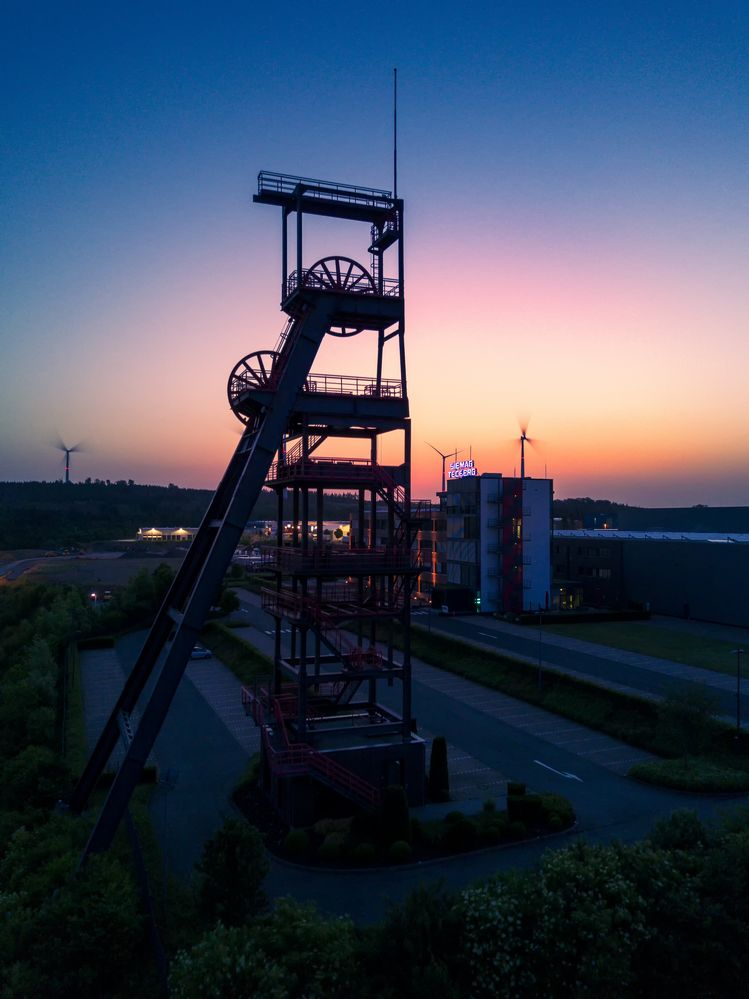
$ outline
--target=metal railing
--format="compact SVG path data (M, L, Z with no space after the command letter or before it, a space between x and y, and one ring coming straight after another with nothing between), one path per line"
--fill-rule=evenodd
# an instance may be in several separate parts
M303 197L338 201L387 209L392 208L393 200L392 191L289 175L268 171L260 171L258 175L258 194L273 193L294 194L300 186Z
M290 462L288 454L285 461L272 462L267 475L267 481L274 481L280 478L302 477L313 476L337 481L353 479L369 481L374 480L379 483L384 482L389 488L396 488L391 476L380 466L368 459L343 458L335 457L305 458Z
M341 375L310 372L302 389L307 392L321 394L365 396L377 398L402 398L402 382L398 379L381 379L379 384L370 376Z
M351 294L375 297L400 297L400 285L398 279L392 278L382 278L383 289L381 293L369 276L369 280L364 281L364 274L359 280L355 279L344 287L330 283L329 277L322 268L302 268L300 281L300 271L294 270L289 274L283 286L283 299L287 298L301 286L306 288L322 290L338 294Z
M301 548L285 546L261 549L260 567L276 569L289 573L304 571L312 572L318 571L333 572L348 576L352 571L380 574L388 574L406 571L411 567L411 557L408 551L386 548L313 548L305 553Z
M342 375L319 373L309 373L301 391L313 394L355 396L382 399L401 399L403 394L401 381L396 379L381 379L379 384L370 376ZM268 381L264 384L259 369L255 378L248 374L236 374L232 376L229 391L229 400L233 403L246 391L256 391L261 388L272 391L277 382L275 365Z

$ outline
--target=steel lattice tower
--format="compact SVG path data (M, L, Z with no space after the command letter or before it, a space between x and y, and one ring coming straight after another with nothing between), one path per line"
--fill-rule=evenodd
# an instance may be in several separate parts
M228 383L229 403L246 428L72 797L71 808L83 809L119 738L125 742L125 754L86 849L86 854L108 849L165 717L195 642L264 483L277 494L278 530L275 547L264 559L277 581L263 595L263 605L276 618L274 672L268 683L243 692L244 703L263 730L263 778L278 807L297 820L313 811L314 787L321 783L368 808L377 805L382 787L401 783L414 805L424 797L424 742L412 732L410 644L410 597L419 567L410 550L423 513L410 496L411 434L406 380L402 201L386 191L261 172L254 201L282 208L282 309L288 318L275 348L246 355L233 369ZM303 223L305 214L368 224L370 268L344 256L327 257L304 268ZM325 336L348 338L362 334L376 338L372 372L366 376L317 374L310 371ZM330 489L355 491L358 502L356 531L349 550L327 549L322 530L325 495ZM320 457L332 440L368 442L369 458ZM379 439L395 433L402 443L402 461L390 466L377 462ZM296 214L296 269L288 272L288 219ZM381 704L378 693L384 685L400 688L398 708ZM285 497L290 491L294 529L288 543L283 532ZM310 537L310 496L315 495L316 538ZM386 251L397 259L394 276L385 277ZM283 649L282 622L290 623L290 648ZM145 705L138 704L149 679L156 677ZM398 378L383 377L386 362L395 366ZM140 722L132 732L131 714L139 706ZM385 519L385 537L378 537L378 516Z

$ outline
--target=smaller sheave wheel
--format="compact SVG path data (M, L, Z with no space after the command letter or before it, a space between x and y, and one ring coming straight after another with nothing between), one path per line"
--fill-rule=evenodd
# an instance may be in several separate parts
M273 368L278 356L276 352L267 350L253 352L247 355L236 364L229 377L227 389L229 403L234 413L241 422L245 424L249 423L253 415L238 411L239 400L245 392L268 387L271 383Z

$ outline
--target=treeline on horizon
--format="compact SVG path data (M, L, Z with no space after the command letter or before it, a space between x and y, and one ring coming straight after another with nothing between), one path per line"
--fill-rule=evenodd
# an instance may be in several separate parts
M78 483L50 482L0 482L0 550L35 548L56 548L92 542L134 538L139 528L152 526L193 527L199 526L214 491L179 487L173 484L167 486L141 485L131 480L87 480ZM325 519L346 521L356 505L349 494L332 494L325 497ZM272 520L276 515L276 496L269 490L263 490L249 519ZM315 498L310 496L310 514L315 516Z
M163 486L138 484L131 480L86 480L78 483L50 482L0 482L0 550L35 548L50 548L130 538L134 538L139 528L152 526L195 527L199 525L214 491L179 487L174 484ZM611 518L616 522L616 511L628 508L624 503L587 498L554 499L553 511L563 527L592 526L596 522ZM345 522L356 509L356 501L352 493L328 494L325 499L325 518ZM276 515L276 500L271 490L263 490L249 519L274 520ZM315 497L310 495L310 516L316 515Z

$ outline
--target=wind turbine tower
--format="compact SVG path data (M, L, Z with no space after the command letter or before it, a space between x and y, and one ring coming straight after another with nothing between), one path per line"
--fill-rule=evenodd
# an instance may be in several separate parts
M438 450L437 448L425 441L425 443L441 457L442 461L441 491L445 493L446 487L445 462L449 457L456 458L459 453L462 453L463 449L459 450L456 448L453 452L445 454Z
M70 484L70 454L76 452L83 450L80 442L72 447L67 447L61 439L58 439L58 441L54 446L65 453L65 477L64 481L66 484Z

